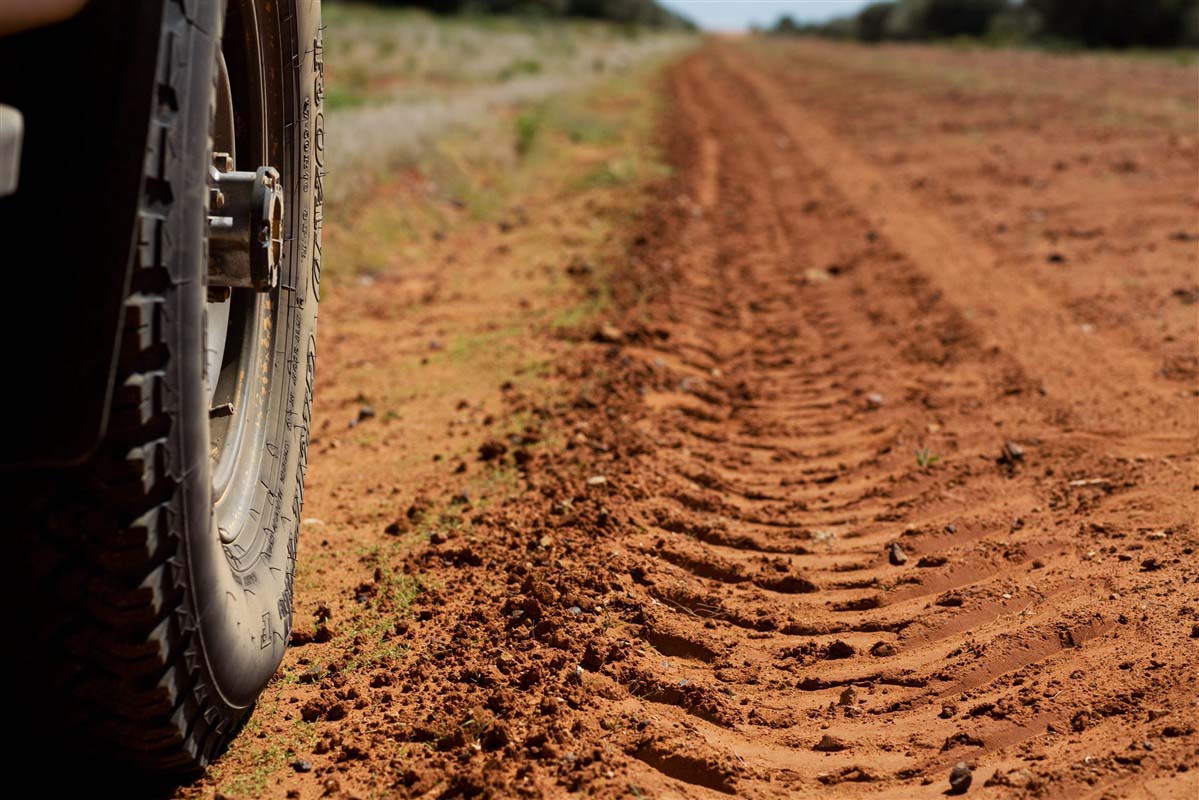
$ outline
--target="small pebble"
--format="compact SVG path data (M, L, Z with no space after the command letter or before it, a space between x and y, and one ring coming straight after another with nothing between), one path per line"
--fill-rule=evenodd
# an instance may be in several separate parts
M624 333L618 328L608 323L604 323L599 328L593 337L595 341L606 343L620 343L624 338Z
M972 781L972 772L969 766L964 762L958 762L953 768L949 776L950 790L950 794L964 794L970 786Z
M908 558L905 552L898 543L891 543L889 550L889 560L891 564L897 566L902 565L907 562Z
M1023 460L1024 456L1024 450L1022 446L1013 441L1008 441L1003 444L999 461L1005 464L1014 464Z

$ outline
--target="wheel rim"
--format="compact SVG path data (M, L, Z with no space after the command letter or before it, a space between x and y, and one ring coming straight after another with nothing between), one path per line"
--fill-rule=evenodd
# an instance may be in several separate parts
M210 409L215 406L216 389L223 361L230 316L231 298L213 298L211 291L206 308L206 352L205 377ZM213 131L213 152L229 152L236 160L236 144L231 92L227 67L223 54L218 53L216 62L217 72L217 84Z
M273 321L277 293L237 287L210 293L206 311L206 382L210 407L210 447L214 530L235 563L240 556L253 551L259 508L253 508L259 482L258 477L266 444L266 419L270 400ZM213 124L213 151L230 154L233 170L252 170L267 163L270 135L262 71L261 46L252 2L231 3L217 63L216 102Z

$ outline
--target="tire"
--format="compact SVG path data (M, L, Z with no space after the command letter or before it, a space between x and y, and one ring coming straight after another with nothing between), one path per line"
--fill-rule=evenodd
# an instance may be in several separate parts
M293 583L312 399L320 267L323 63L318 2L307 1L218 0L160 0L138 5L137 14L161 14L150 130L130 131L129 147L145 150L133 259L112 407L105 440L84 467L13 476L5 491L12 524L10 574L21 610L15 628L23 646L4 656L19 683L14 710L32 742L53 741L55 749L146 772L187 772L202 768L227 748L282 659L290 633ZM262 79L260 131L239 122L238 139L259 143L264 158L281 173L284 190L283 246L277 288L246 301L258 325L237 346L257 353L259 401L245 405L250 434L226 457L229 435L218 436L209 405L220 376L205 374L209 332L208 255L209 174L222 38L233 19L242 41L254 29ZM233 477L214 493L214 479L231 465ZM235 495L241 514L229 516L221 509Z

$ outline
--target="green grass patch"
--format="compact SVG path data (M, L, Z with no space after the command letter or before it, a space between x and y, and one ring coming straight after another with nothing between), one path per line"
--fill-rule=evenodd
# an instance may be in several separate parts
M519 59L506 66L497 73L497 80L502 82L511 80L516 77L541 74L543 68L541 62L537 60L529 58Z
M393 632L397 622L412 617L412 605L428 585L421 578L399 571L381 559L368 557L363 559L367 564L376 564L376 579L374 583L374 594L368 605L347 620L344 630L339 632L336 638L343 641L354 641L353 655L346 662L343 671L351 674L385 662L403 658L409 652L409 646L394 637ZM409 549L415 542L417 537L407 536L404 543Z
M287 732L278 736L272 736L273 743L260 750L248 751L242 759L242 764L236 765L237 774L226 780L222 778L222 773L233 771L234 766L228 760L238 757L232 754L209 769L209 774L219 789L218 794L233 797L257 797L265 794L273 776L301 753L311 752L319 737L319 731L314 724L296 720ZM265 715L260 713L251 717L246 727L245 733L253 732L255 720L261 720Z
M612 290L610 286L603 276L599 276L595 283L597 292L594 296L588 297L580 302L566 307L556 313L552 319L550 324L552 328L560 330L575 330L585 327L597 319L611 307Z
M561 131L574 143L593 144L599 145L611 143L617 139L619 131L619 126L615 121L602 118L598 116L569 111L564 111L553 120L554 126Z
M477 334L458 336L453 339L443 353L442 358L452 361L472 361L480 359L493 359L501 348L504 340L513 339L523 332L520 326L513 324L498 329Z
M328 88L324 97L324 108L326 112L334 111L364 105L368 99L365 94L352 88L335 85Z
M539 137L543 121L543 115L540 109L533 109L518 114L515 121L515 148L518 155L523 158L527 157L532 151Z
M617 158L603 163L594 168L581 178L578 185L582 188L609 187L626 185L637 181L640 175L637 160L633 158Z

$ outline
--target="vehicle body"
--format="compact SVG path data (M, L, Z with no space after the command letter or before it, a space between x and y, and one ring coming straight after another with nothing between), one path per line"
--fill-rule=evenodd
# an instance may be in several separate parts
M318 3L307 0L156 0L133 4L112 0L0 0L0 133L0 218L12 281L12 313L0 316L0 343L12 383L2 405L13 424L0 442L0 490L9 510L2 524L10 550L8 599L19 607L16 652L7 660L5 678L20 684L18 716L32 731L68 748L142 771L195 770L220 753L239 728L281 659L289 637L294 573L312 397L321 252L324 71Z

